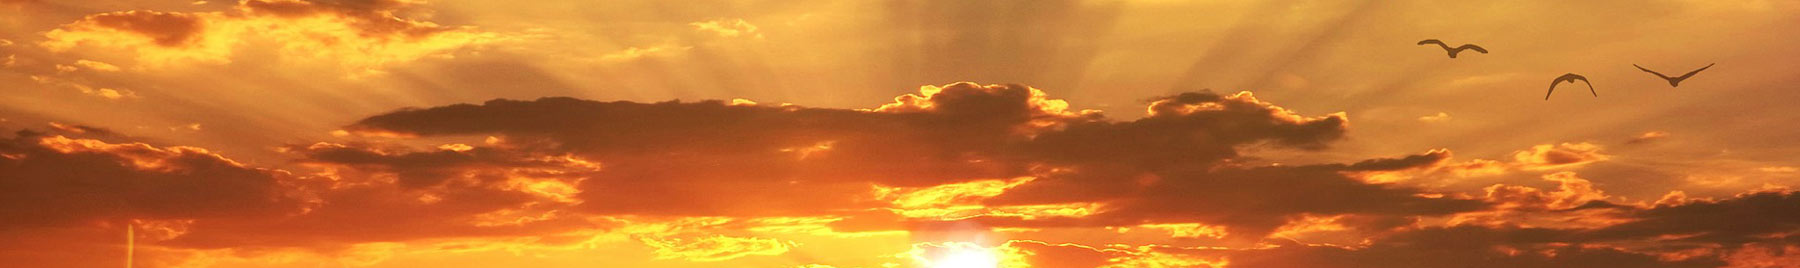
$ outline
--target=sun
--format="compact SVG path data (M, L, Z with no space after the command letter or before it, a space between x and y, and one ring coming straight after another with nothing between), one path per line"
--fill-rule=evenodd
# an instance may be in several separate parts
M999 268L1000 258L995 251L976 247L970 247L968 248L957 248L943 254L930 262L930 268Z

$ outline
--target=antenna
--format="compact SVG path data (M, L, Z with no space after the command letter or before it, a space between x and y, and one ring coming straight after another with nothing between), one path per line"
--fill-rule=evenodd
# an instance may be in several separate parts
M133 266L132 262L134 253L134 239L135 237L132 224L128 222L126 227L127 233L127 247L125 263L125 268L132 268Z

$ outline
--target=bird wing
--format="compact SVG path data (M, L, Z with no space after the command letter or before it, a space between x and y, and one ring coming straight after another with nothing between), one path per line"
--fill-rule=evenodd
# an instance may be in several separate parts
M1640 66L1633 64L1633 66L1645 72L1651 73L1655 75L1664 79L1675 79L1655 71L1650 70Z
M1557 79L1553 80L1546 93L1545 100L1548 100L1557 85L1562 82L1568 78L1566 75L1562 77L1558 77Z
M1485 54L1489 52L1485 49L1479 46L1472 44L1466 44L1456 48L1457 49L1471 49Z
M1434 44L1440 46L1443 50L1449 51L1453 49L1445 43L1439 40L1435 39L1427 39L1418 42L1417 44L1420 45Z
M1597 97L1597 93L1592 86L1591 82L1584 77L1576 74L1570 73L1559 77L1553 80L1546 94L1545 100L1548 100L1555 87L1560 83L1566 81L1572 84L1575 80L1579 80L1587 84L1590 89L1591 94Z
M1685 74L1679 77L1681 79L1685 79L1690 77L1698 73L1699 72L1711 67L1717 63L1712 63L1714 64L1709 64L1709 65L1698 69Z
M1590 81L1584 77L1580 76L1576 76L1575 79L1571 79L1571 83L1576 79L1580 80L1590 88L1590 91L1593 96L1597 97L1597 92L1593 87Z

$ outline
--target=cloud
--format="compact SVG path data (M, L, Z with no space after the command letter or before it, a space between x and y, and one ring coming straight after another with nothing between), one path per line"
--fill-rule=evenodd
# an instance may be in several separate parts
M600 56L599 60L603 62L618 62L635 60L655 56L660 56L677 55L693 48L690 46L661 45L644 48L632 47L627 48L627 49L605 54Z
M1421 191L1397 186L1368 184L1347 173L1409 169L1435 164L1449 155L1443 152L1346 164L1256 167L1231 164L1240 145L1263 144L1299 150L1320 150L1344 135L1348 120L1342 114L1308 117L1257 99L1249 94L1186 93L1152 100L1148 117L1130 121L1107 120L1098 111L1073 111L1065 101L1047 98L1042 91L1023 86L961 83L926 87L874 109L853 110L776 106L734 105L718 101L645 103L588 101L562 98L521 101L503 100L399 111L370 117L344 128L365 135L420 137L497 134L522 155L571 155L601 163L606 167L580 183L580 198L587 213L707 216L799 216L861 214L849 212L890 208L911 218L957 219L975 216L992 226L1133 226L1150 223L1204 223L1225 225L1234 234L1257 239L1299 214L1439 215L1481 208L1480 201L1419 197ZM1308 198L1288 198L1278 202L1243 203L1236 200L1304 192ZM905 200L940 200L943 206L915 207ZM1029 178L995 185L981 181L995 178Z
M1756 170L1769 173L1791 173L1800 172L1800 168L1793 167L1789 166L1771 166L1767 167L1762 167Z
M1261 267L1713 267L1719 264L1716 260L1701 258L1682 260L1666 260L1657 255L1633 252L1604 246L1569 245L1560 243L1570 232L1556 229L1460 226L1439 228L1425 228L1398 233L1370 241L1367 247L1349 248L1291 243L1272 248L1240 250L1228 250L1223 252L1187 251L1202 254L1223 254L1232 267L1256 268Z
M560 98L520 101L496 100L480 105L459 105L396 112L368 118L345 128L358 133L395 133L418 136L456 135L486 133L504 136L506 142L540 154L571 154L606 164L608 170L582 183L584 205L597 212L717 215L773 214L810 214L837 209L864 208L877 202L870 197L869 184L904 187L930 186L978 178L1014 177L1025 174L1026 165L998 159L1008 147L1007 140L1018 140L1025 131L1044 128L1029 124L1032 120L1070 117L1053 102L1045 99L1035 90L1020 86L984 86L958 84L943 88L929 87L925 95L911 95L898 102L870 111L786 107L729 105L722 102L676 103L597 102ZM694 198L649 202L648 195L690 196ZM829 148L801 150L822 144ZM718 178L737 178L724 184Z
M197 15L181 13L149 11L137 11L133 10L92 15L65 27L73 29L93 31L98 30L109 30L133 34L149 39L155 45L166 47L176 47L188 45L199 37L204 28L202 19Z
M1220 266L1235 267L1348 266L1437 267L1467 265L1466 260L1490 260L1494 266L1700 267L1781 259L1800 223L1791 217L1792 191L1771 190L1718 199L1669 197L1651 204L1615 197L1571 171L1543 175L1555 188L1495 184L1474 195L1371 179L1382 174L1470 169L1548 169L1607 160L1599 146L1585 143L1546 144L1515 152L1514 162L1452 162L1449 149L1328 164L1258 164L1243 146L1316 153L1346 136L1349 124L1344 114L1306 116L1247 94L1186 93L1147 100L1147 117L1121 120L1080 109L1027 86L960 83L926 87L870 109L839 109L717 101L640 103L551 98L403 109L371 116L343 127L343 141L281 146L279 150L294 159L282 170L252 167L199 148L149 145L106 129L56 123L46 132L24 132L0 145L0 175L28 179L7 181L14 207L0 206L0 228L82 238L57 247L108 244L105 233L127 222L151 234L142 240L160 250L195 252L252 248L379 261L405 246L447 241L498 241L511 247L586 247L606 241L645 246L657 258L716 263L806 251L794 236L849 238L904 234L921 256L957 250L990 250L1003 255L1000 261L1046 267ZM1038 242L1024 237L1069 230L1089 230L1214 247L1151 244L1094 246ZM487 137L484 142L448 143L471 137Z
M399 185L410 187L427 187L441 185L453 179L480 176L471 174L493 171L506 172L517 170L536 172L554 172L561 177L577 176L585 172L598 171L598 166L578 158L568 157L539 157L514 155L512 151L490 148L481 148L460 144L448 144L439 146L438 150L418 152L398 151L404 149L382 148L373 146L324 143L317 143L312 145L289 147L288 151L301 154L303 163L338 165L366 171L377 172L393 175ZM507 174L497 174L495 179L508 179ZM484 185L496 181L482 181Z
M1611 157L1601 152L1601 146L1589 143L1562 143L1558 144L1550 144L1536 145L1529 149L1515 152L1513 156L1515 161L1521 168L1529 170L1539 170L1578 166L1605 160Z
M758 27L742 19L726 19L723 18L690 23L697 31L707 32L716 34L722 37L744 37L758 39L763 39L763 34L758 31Z
M1623 212L1612 209L1630 209L1632 206L1610 203L1618 200L1595 187L1593 183L1570 172L1558 172L1541 176L1543 180L1557 183L1557 188L1550 190L1515 185L1497 184L1484 188L1484 199L1493 205L1493 209L1455 214L1447 223L1455 225L1504 226L1554 228L1596 228L1631 221Z
M1418 118L1419 121L1429 123L1436 123L1445 122L1451 120L1452 118L1448 113L1440 112L1434 115L1423 116Z
M715 262L756 255L769 256L779 255L787 252L794 244L773 239L761 238L747 238L720 236L711 236L686 239L643 239L644 243L652 247L658 259L680 259L698 262Z
M1597 239L1650 239L1668 235L1678 235L1668 240L1677 241L1739 245L1752 242L1776 241L1795 232L1800 232L1800 216L1790 212L1800 208L1800 197L1790 191L1761 191L1741 194L1729 199L1713 201L1699 200L1681 204L1666 204L1647 209L1634 211L1632 217L1634 221L1611 226L1593 231L1591 235Z
M1107 210L1085 218L1061 223L1031 223L995 219L994 225L1040 226L1044 225L1105 226L1130 225L1134 223L1184 223L1199 222L1224 226L1230 235L1248 239L1261 239L1286 224L1290 218L1306 214L1332 215L1347 214L1378 216L1407 216L1442 215L1484 208L1483 202L1465 199L1421 196L1424 191L1391 185L1370 184L1346 175L1346 172L1374 170L1382 160L1361 165L1345 164L1264 167L1241 169L1228 168L1151 173L1139 180L1102 180L1106 177L1082 178L1085 183L1062 185L1030 183L999 197L992 203L1011 204L1031 199L1065 200L1070 197L1108 201ZM1283 199L1248 202L1265 196L1291 196ZM1110 193L1084 189L1121 189ZM1293 197L1293 193L1314 193ZM1408 168L1412 166L1394 166L1388 168Z
M579 190L572 187L596 167L579 159L558 157L508 158L492 149L480 148L466 150L440 149L429 151L411 151L400 147L359 144L318 143L306 146L291 146L283 149L300 157L300 163L316 171L305 175L312 179L302 187L316 204L299 215L229 221L205 221L194 223L193 232L163 243L174 246L200 248L267 247L327 250L355 244L375 242L401 242L424 239L462 237L554 236L566 232L609 225L569 212Z
M6 201L0 204L0 231L28 227L63 227L94 222L121 223L132 220L160 220L270 217L299 211L302 201L290 196L292 189L285 187L293 178L280 171L250 167L201 148L175 146L161 147L135 142L112 142L21 130L15 137L0 141L0 174L9 179L0 180ZM108 136L110 132L82 126L68 126L78 134Z
M1260 247L1238 248L1185 247L1162 245L1123 245L1091 246L1076 244L1055 244L1026 240L1012 240L994 249L1019 259L1015 262L1037 267L1210 267L1256 268L1263 267L1592 267L1720 267L1727 263L1713 256L1679 258L1600 245L1571 244L1560 242L1576 236L1576 232L1555 229L1504 227L1455 226L1412 229L1375 238L1362 246L1350 247L1278 241ZM1744 264L1777 259L1764 248L1757 251L1740 251Z
M33 75L29 78L40 84L71 89L86 95L112 100L133 99L140 97L135 93L137 92L127 89L91 86L85 83L67 79L49 76ZM58 65L60 67L66 65Z
M240 2L233 10L213 12L164 12L136 10L94 14L45 33L46 40L39 44L52 51L63 52L86 48L91 49L128 51L137 66L158 67L192 63L219 64L232 62L242 50L269 48L277 50L286 60L338 66L354 74L378 73L386 66L449 53L455 50L498 40L498 35L461 27L451 27L400 17L397 13L416 4L409 1L342 1L251 0Z
M102 62L87 60L77 60L75 63L76 66L80 66L91 70L107 72L115 72L122 70L118 67L107 63Z
M1670 135L1668 132L1662 131L1650 131L1641 134L1638 136L1631 139L1626 142L1628 144L1642 144L1649 143L1665 139Z
M547 158L497 162L483 149L416 152L375 145L316 144L283 149L306 160L300 162L310 173L252 167L201 148L150 145L106 129L70 124L52 124L48 132L25 131L0 142L0 179L0 194L8 201L0 204L0 233L19 239L0 244L0 252L23 248L62 248L63 252L110 252L114 249L90 247L115 244L116 232L128 224L139 230L139 244L147 250L165 250L188 254L214 249L269 249L268 254L288 254L290 248L338 258L352 258L368 245L448 238L511 237L555 237L586 228L608 228L611 223L565 212L573 203L580 172L596 167L574 158ZM441 181L415 182L415 174L445 174ZM454 168L455 172L433 173Z
M1793 245L1767 244L1755 244L1733 252L1723 258L1729 264L1724 267L1737 268L1764 267L1779 267L1800 263L1800 246Z

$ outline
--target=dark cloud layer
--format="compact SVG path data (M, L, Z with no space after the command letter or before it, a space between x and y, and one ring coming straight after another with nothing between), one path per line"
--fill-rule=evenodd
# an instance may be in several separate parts
M1433 163L1446 156L1443 152L1345 165L1243 167L1225 161L1238 157L1237 146L1263 144L1306 150L1321 149L1343 136L1347 123L1344 116L1305 117L1244 94L1187 93L1158 99L1149 105L1150 117L1129 121L1108 120L1096 113L1068 111L1067 104L1025 86L961 83L927 89L872 110L730 105L722 102L660 103L597 102L560 98L525 101L496 100L482 104L406 110L370 117L347 128L358 132L404 136L501 135L521 148L543 154L571 153L606 163L606 169L582 184L584 205L598 213L705 215L764 215L833 214L875 208L857 201L867 185L918 187L991 178L1034 176L1041 178L990 202L996 205L1037 205L1079 202L1105 202L1114 209L1090 225L1104 226L1162 222L1204 222L1242 226L1254 238L1284 223L1286 217L1305 213L1332 214L1437 215L1480 208L1477 201L1417 197L1418 191L1394 186L1369 184L1347 176L1346 172L1400 169ZM1288 195L1315 192L1307 197L1243 203L1266 195Z
M1137 247L1109 248L1035 242L1008 242L1040 267L1089 267L1182 260L1191 263L1229 262L1231 267L1708 267L1778 258L1800 230L1795 195L1786 191L1756 192L1719 200L1663 200L1651 205L1616 202L1570 171L1544 176L1560 185L1555 191L1495 184L1484 198L1368 179L1370 175L1454 167L1449 150L1341 163L1294 165L1257 164L1241 151L1246 145L1302 152L1325 150L1346 135L1349 123L1343 114L1306 117L1247 94L1186 93L1150 100L1147 117L1131 120L1108 119L1096 111L1078 111L1027 86L960 83L925 89L873 109L831 109L706 101L643 103L551 98L404 109L368 117L345 127L348 132L376 138L279 147L295 160L283 170L247 166L200 148L150 145L102 128L57 124L48 133L23 131L0 145L0 235L116 227L123 223L144 224L169 234L152 241L167 247L210 249L300 248L332 253L361 243L460 238L524 238L528 241L570 241L569 232L620 227L604 217L721 216L743 219L771 216L842 217L830 226L837 231L912 230L921 241L970 235L941 230L969 227L1067 228L1134 227L1150 224L1200 224L1222 228L1218 238L1234 248ZM1607 158L1594 145L1546 145L1514 155L1523 163L1566 167ZM1310 218L1366 238L1352 245L1299 243L1280 236ZM992 213L927 215L937 202L977 205ZM1040 214L1024 208L1073 205L1087 206L1082 214ZM405 144L470 137L485 142L421 148ZM930 202L896 203L896 193L924 195Z
M1719 260L1702 258L1682 260L1663 260L1657 255L1626 251L1604 246L1595 246L1564 242L1572 234L1565 230L1526 228L1499 228L1461 226L1444 228L1426 228L1400 233L1371 241L1366 248L1349 248L1288 244L1276 248L1249 250L1225 253L1232 261L1232 267L1493 267L1717 267L1723 265Z
M289 197L289 176L283 172L246 166L199 148L187 147L160 147L139 143L114 143L98 140L27 131L0 142L0 179L0 230L27 227L46 227L129 220L189 219L267 217L297 212L300 202Z
M1730 199L1714 201L1697 201L1683 204L1659 206L1634 212L1632 216L1635 220L1631 222L1615 225L1593 231L1591 235L1596 239L1662 239L1657 236L1680 235L1675 241L1710 243L1729 246L1755 242L1778 241L1800 231L1800 197L1793 192L1777 191L1742 194Z

